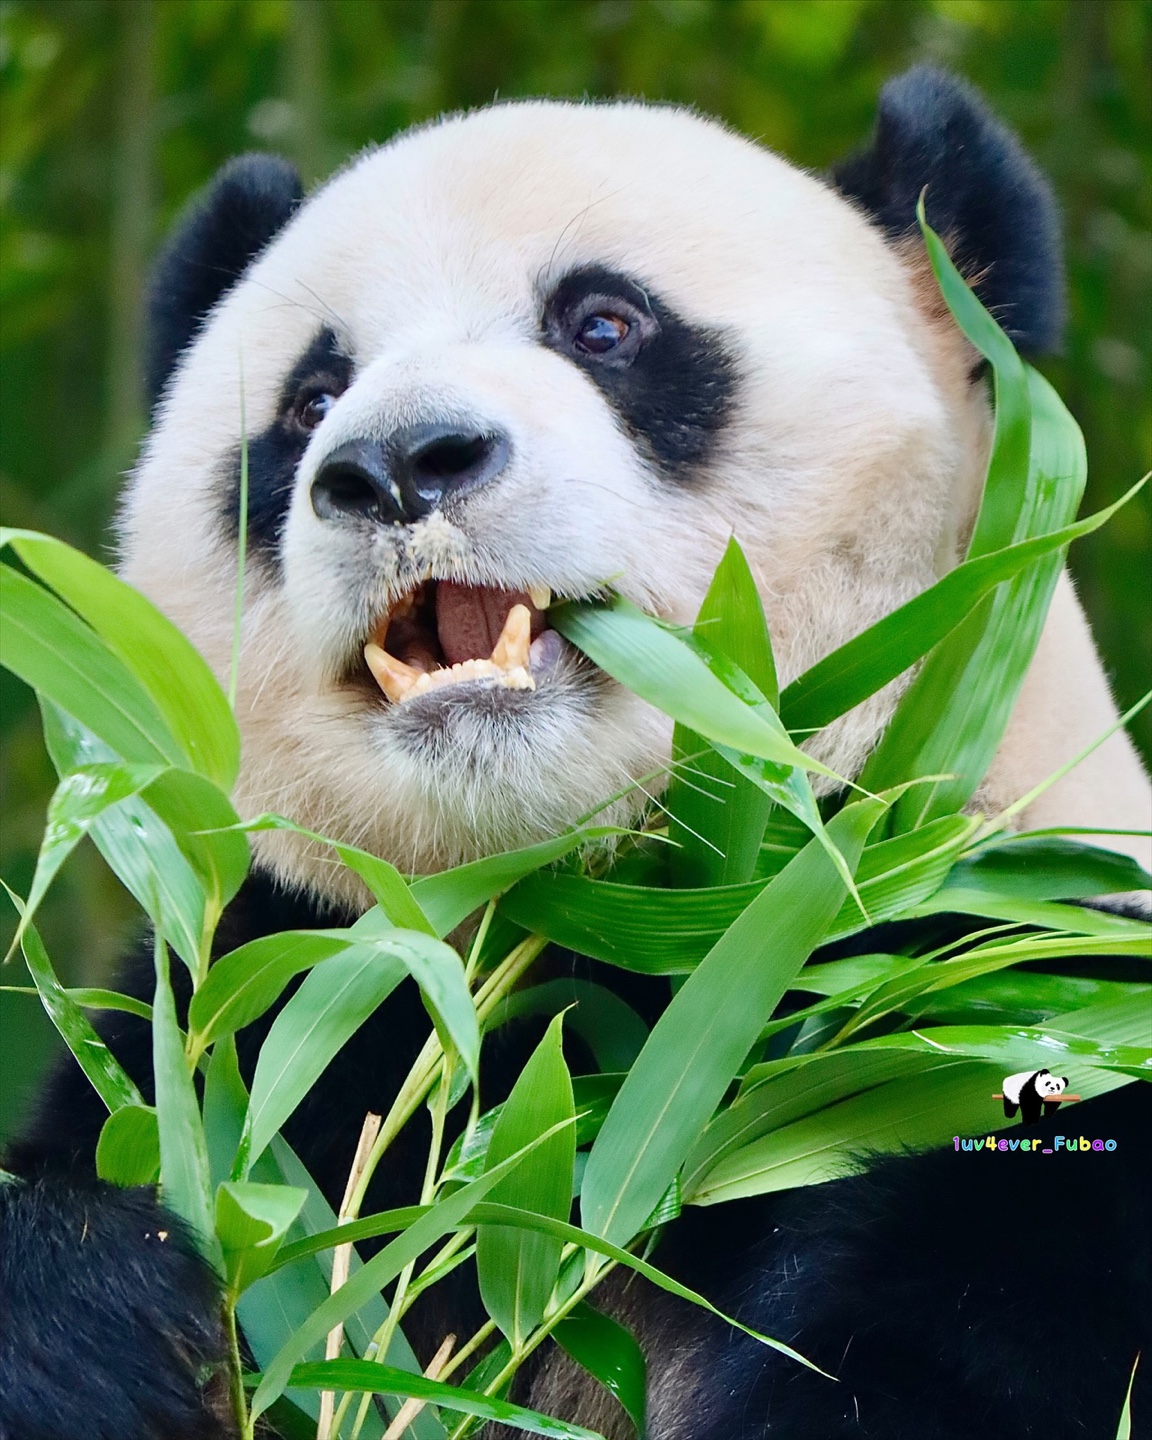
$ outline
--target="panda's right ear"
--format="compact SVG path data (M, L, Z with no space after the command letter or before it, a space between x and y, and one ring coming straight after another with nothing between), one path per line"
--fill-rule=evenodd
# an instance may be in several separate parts
M148 293L148 341L146 379L149 406L154 408L182 352L195 337L209 311L293 215L304 194L298 170L283 158L264 154L248 154L229 161L182 212L154 266Z

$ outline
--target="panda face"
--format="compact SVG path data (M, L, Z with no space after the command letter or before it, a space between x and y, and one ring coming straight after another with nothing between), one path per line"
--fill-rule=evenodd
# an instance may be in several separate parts
M419 131L360 159L312 197L212 313L170 384L122 511L123 571L189 632L220 675L231 655L240 455L247 442L249 557L237 708L246 746L238 804L247 814L272 809L419 872L552 834L667 762L671 724L609 680L547 627L547 599L592 596L611 585L652 614L690 622L730 535L737 535L758 577L784 682L926 585L951 563L974 504L988 439L985 400L969 383L972 354L932 311L922 277L834 190L714 124L677 109L535 103L500 106ZM895 699L892 686L818 739L818 755L844 774L858 769ZM322 858L284 835L260 837L265 857L288 878L324 892L332 884ZM640 792L602 813L626 820Z
M1066 1077L1057 1077L1046 1071L1042 1071L1036 1076L1035 1083L1036 1094L1043 1097L1059 1095L1065 1090L1068 1083Z

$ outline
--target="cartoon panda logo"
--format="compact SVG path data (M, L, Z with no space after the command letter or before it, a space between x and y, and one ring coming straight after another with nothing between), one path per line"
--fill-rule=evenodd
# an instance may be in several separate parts
M1048 1069L1012 1074L1003 1080L1003 1103L1005 1118L1012 1119L1020 1110L1022 1124L1033 1125L1039 1121L1042 1111L1047 1116L1058 1111L1064 1092L1068 1083L1067 1077L1058 1077L1051 1074Z

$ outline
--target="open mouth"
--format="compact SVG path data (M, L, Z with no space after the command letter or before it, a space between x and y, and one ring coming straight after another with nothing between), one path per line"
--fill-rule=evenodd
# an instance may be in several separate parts
M545 613L553 598L547 587L511 590L430 579L400 598L378 621L362 654L381 692L394 704L402 704L432 691L467 683L480 683L516 690L534 690L537 677L556 663L563 642L557 632L547 628Z

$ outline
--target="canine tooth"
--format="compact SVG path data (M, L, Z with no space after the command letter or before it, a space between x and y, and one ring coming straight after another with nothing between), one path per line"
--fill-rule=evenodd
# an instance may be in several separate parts
M517 668L527 669L531 636L531 615L529 609L521 603L512 607L490 657L492 664L500 670L507 671Z
M373 676L389 700L398 703L425 677L421 673L397 659L375 643L367 643L364 648L364 657Z
M544 611L548 609L551 603L552 595L550 587L543 585L530 585L528 589L528 593L534 607L539 610Z

